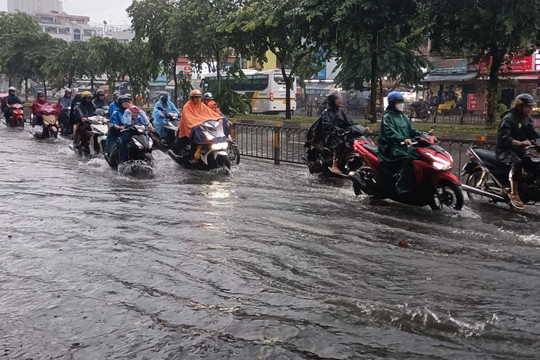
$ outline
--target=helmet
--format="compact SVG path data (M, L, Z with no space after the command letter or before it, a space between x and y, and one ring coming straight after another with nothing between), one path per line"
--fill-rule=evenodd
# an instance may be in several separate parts
M66 88L65 91L65 93L70 93L71 95L72 91L72 90L68 88Z
M392 91L388 96L388 101L389 103L394 102L404 102L403 94L401 92L397 91Z
M132 112L136 112L135 111L139 112L142 110L135 105L131 105L129 108Z
M117 101L119 96L120 96L120 93L118 92L114 92L113 95L113 101Z
M192 92L191 90L190 97L202 97L202 95L201 91L197 90L193 90Z
M92 98L92 95L90 91L84 91L81 95L81 99Z
M9 91L16 91L16 88L12 86L9 88Z
M40 91L42 90L38 91L37 91L36 95L38 96L36 97L44 96L45 96L45 95L44 91Z
M334 92L329 95L328 96L327 100L329 104L335 104L335 101L342 98L341 94L338 92Z
M105 95L105 91L101 89L98 89L96 92L96 96L98 96Z
M123 95L119 96L117 101L118 103L118 105L120 105L124 102L129 102L131 101L130 97L129 97L126 95Z
M536 106L537 104L534 99L531 95L527 93L523 93L523 94L518 95L515 100L515 105L513 106L525 105Z
M208 92L207 92L203 95L203 99L209 99L213 100L213 96L212 93Z

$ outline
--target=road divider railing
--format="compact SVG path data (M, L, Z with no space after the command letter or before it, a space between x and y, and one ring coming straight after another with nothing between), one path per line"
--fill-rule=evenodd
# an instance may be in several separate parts
M268 125L258 124L247 124L233 121L231 134L238 144L241 156L272 160L278 166L281 162L303 164L302 158L306 150L304 146L308 129L303 128L282 126L281 124ZM468 160L466 153L471 146L477 146L489 150L494 150L496 142L488 140L482 135L474 139L445 138L441 135L438 139L439 143L443 148L451 153L454 159L454 165L453 172L457 175ZM378 133L373 133L367 136L376 143L378 137Z

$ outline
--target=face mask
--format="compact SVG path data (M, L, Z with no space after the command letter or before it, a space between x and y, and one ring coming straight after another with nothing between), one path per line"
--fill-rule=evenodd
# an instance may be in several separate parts
M402 112L403 112L405 104L403 103L398 103L400 104L396 104L395 107L397 111Z

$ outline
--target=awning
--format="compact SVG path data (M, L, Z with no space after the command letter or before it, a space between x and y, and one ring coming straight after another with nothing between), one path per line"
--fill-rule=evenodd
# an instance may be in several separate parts
M475 79L478 75L477 72L467 72L469 73L461 74L436 75L433 75L428 73L423 77L425 78L421 81L423 82L461 82Z

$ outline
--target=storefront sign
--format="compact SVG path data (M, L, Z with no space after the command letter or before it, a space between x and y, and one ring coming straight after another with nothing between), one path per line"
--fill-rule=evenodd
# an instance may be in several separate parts
M505 60L501 67L500 72L501 73L517 74L522 73L529 73L533 71L533 56L514 56L506 55ZM479 72L484 75L488 73L487 64L483 60L478 64ZM492 62L492 58L490 58L490 66Z
M477 94L468 94L467 109L470 110L478 110L478 98Z
M467 71L467 59L453 59L451 60L446 60L438 61L433 63L434 69L430 71L430 74L437 75L461 74L465 74Z
M540 53L538 52L537 51L534 55L535 59L535 62L534 67L535 65L534 71L538 72L539 70L540 72Z

